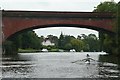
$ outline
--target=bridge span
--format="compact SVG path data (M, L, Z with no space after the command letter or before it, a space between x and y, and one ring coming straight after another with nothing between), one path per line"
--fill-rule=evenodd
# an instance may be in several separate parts
M71 27L76 27L92 29L99 31L104 31L112 33L114 32L114 23L115 15L112 13L92 12L64 12L48 11L14 11L10 10L8 11L3 11L2 14L3 15L2 20L3 28L4 38L7 39L14 35L15 34L16 34L23 31L31 29L43 28L50 27L56 27L60 26Z

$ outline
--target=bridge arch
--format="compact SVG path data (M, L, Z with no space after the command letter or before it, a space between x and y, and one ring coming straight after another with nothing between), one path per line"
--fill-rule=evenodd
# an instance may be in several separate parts
M114 34L114 32L101 28L98 28L94 26L86 25L80 24L82 25L74 24L51 24L49 25L42 25L32 26L28 28L17 31L10 35L7 39L11 39L10 38L15 36L25 31L37 29L44 28L58 27L69 27L80 28L84 28L94 30L99 32L100 31L105 32L109 34Z
M3 32L5 36L5 39L7 39L14 35L15 34L20 33L22 31L32 29L42 28L51 27L64 26L69 27L73 27L86 28L95 30L100 31L100 30L102 31L111 32L109 33L114 33L113 29L113 25L114 19L113 13L105 13L89 12L48 12L34 11L36 12L32 11L4 11L3 14Z

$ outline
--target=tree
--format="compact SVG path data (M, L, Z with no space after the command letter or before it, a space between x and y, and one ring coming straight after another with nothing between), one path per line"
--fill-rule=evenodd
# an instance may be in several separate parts
M25 49L29 48L34 49L40 49L41 45L39 37L38 37L34 31L28 31L24 32L15 36L11 39L10 40L14 42L14 44L18 47L16 48L21 48Z
M9 40L6 40L3 45L3 46L5 53L6 54L10 55L11 54L16 54L18 50L15 43Z
M106 1L102 3L102 1L96 8L95 10L94 8L94 12L116 12L117 10L117 6L115 2L111 1L112 2Z
M72 48L76 50L76 51L80 51L84 49L84 45L85 46L83 41L81 40L75 39L71 39L71 42Z
M95 34L89 34L88 36L84 34L82 34L83 39L81 39L84 43L85 44L84 49L84 51L99 51L99 41Z
M58 40L58 45L59 49L63 49L64 41L64 36L62 32L61 32L60 36Z
M95 34L89 34L87 40L87 41L89 45L90 51L99 51L99 41L96 36Z
M66 43L64 49L69 51L69 50L73 48L71 43L67 43L67 45Z
M65 45L63 49L68 50L69 50L73 48L71 42L72 39L76 39L74 38L76 37L68 35L64 35L64 45Z
M55 46L58 47L58 37L57 36L53 36L52 41L54 44L55 42Z
M87 37L87 35L83 34L81 34L81 38L86 39Z
M98 38L100 38L100 44L104 44L101 46L103 46L103 50L109 53L116 53L112 50L115 50L117 47L115 38L116 39L115 37L116 35L115 36L104 33L101 32L98 34L102 35ZM99 4L93 12L114 12L116 16L117 10L117 5L114 1L108 2L110 1L106 1L104 2ZM117 24L113 23L114 27L113 29L116 29L116 25ZM115 46L113 46L114 43ZM109 40L109 41L108 42L108 40ZM108 46L109 46L109 47L108 48Z

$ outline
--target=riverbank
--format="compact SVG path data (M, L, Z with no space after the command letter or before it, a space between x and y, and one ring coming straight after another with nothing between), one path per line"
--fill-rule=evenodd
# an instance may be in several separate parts
M18 49L18 53L30 53L41 52L41 50L29 49Z
M44 52L42 50L30 49L18 49L18 53L31 53L40 52ZM52 50L48 50L48 52L60 52L59 49L50 49Z

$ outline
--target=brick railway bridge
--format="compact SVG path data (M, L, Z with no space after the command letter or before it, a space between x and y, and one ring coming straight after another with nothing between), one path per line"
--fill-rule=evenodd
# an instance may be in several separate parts
M7 11L2 11L2 25L3 29L4 37L5 40L15 35L16 34L26 30L36 29L38 28L55 27L62 26L69 27L73 27L86 28L95 30L99 31L103 31L111 33L115 33L114 32L113 26L115 17L113 14L114 13L111 13L107 12L109 13L93 12L64 12L48 11L15 11L9 10Z

